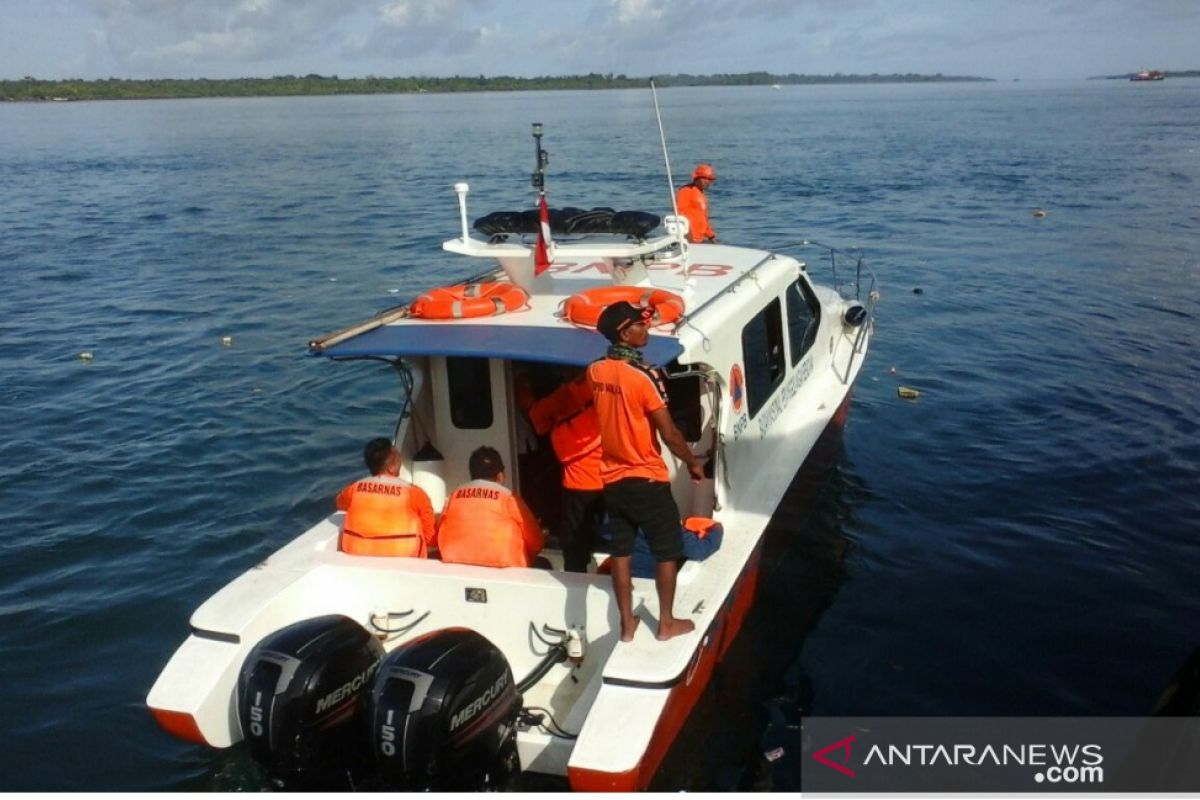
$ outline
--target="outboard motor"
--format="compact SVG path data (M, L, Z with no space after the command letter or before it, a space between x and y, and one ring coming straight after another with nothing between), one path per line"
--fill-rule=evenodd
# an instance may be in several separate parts
M516 721L521 705L511 670L502 652L480 633L464 628L451 628L432 632L394 650L378 669L371 698L371 737L380 779L386 788L400 790L464 791L485 789L498 790L506 788L521 769L516 748Z
M238 680L237 710L241 728L253 758L264 767L272 784L283 789L348 790L371 764L367 704L373 677L385 650L363 626L346 616L330 615L301 621L286 627L263 639L247 656Z

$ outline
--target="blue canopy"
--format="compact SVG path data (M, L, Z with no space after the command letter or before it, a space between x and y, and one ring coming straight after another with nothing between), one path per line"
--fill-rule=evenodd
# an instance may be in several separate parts
M608 340L594 331L577 328L555 328L500 325L474 325L431 323L407 323L399 325L385 325L314 353L334 359L355 357L434 356L480 357L543 362L570 365L585 365L603 356L608 348ZM652 335L642 352L646 361L655 366L663 366L679 356L684 351L676 338Z

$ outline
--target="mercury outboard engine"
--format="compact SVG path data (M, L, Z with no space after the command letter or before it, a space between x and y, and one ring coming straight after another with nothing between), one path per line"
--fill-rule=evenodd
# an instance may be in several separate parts
M466 791L484 789L501 790L507 787L521 769L516 749L516 721L521 705L511 670L502 652L480 633L462 627L433 631L393 651L378 669L371 698L371 737L380 779L386 788L403 790Z
M282 789L348 790L371 764L367 706L372 679L384 654L383 646L359 623L341 615L329 615L297 622L266 637L251 652L244 663L238 680L237 709L242 731L254 759L263 766L273 784Z

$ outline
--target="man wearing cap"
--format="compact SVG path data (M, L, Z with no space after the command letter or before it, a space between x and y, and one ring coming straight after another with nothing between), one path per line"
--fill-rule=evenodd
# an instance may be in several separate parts
M710 164L698 164L692 175L692 182L680 188L677 194L676 204L678 213L689 220L689 240L696 243L705 242L716 242L716 235L708 220L708 203L706 191L716 179L715 171Z
M621 641L632 641L639 620L632 612L631 558L638 528L645 533L656 562L655 578L660 610L657 638L663 641L694 630L691 620L675 618L673 608L678 561L683 554L679 512L671 492L668 470L661 454L659 439L685 464L694 481L703 479L702 463L692 452L668 413L665 390L658 372L643 362L640 350L649 341L648 312L623 301L608 306L600 315L596 328L612 343L605 357L590 364L587 373L600 426L602 454L601 474L612 533L612 577L621 623Z

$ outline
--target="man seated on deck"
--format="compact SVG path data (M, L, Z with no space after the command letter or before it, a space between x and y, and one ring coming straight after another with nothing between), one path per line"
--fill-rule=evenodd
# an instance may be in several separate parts
M523 501L505 485L504 465L500 455L494 448L483 446L473 452L468 463L471 480L457 488L448 498L441 519L438 536L439 553L443 562L498 567L533 567L544 544L544 535L538 521Z
M433 543L436 533L435 516L430 499L424 491L399 477L401 455L389 439L381 437L370 440L364 448L364 461L371 474L347 486L336 497L336 508L346 512L339 540L339 551L357 555L426 557L428 547Z

